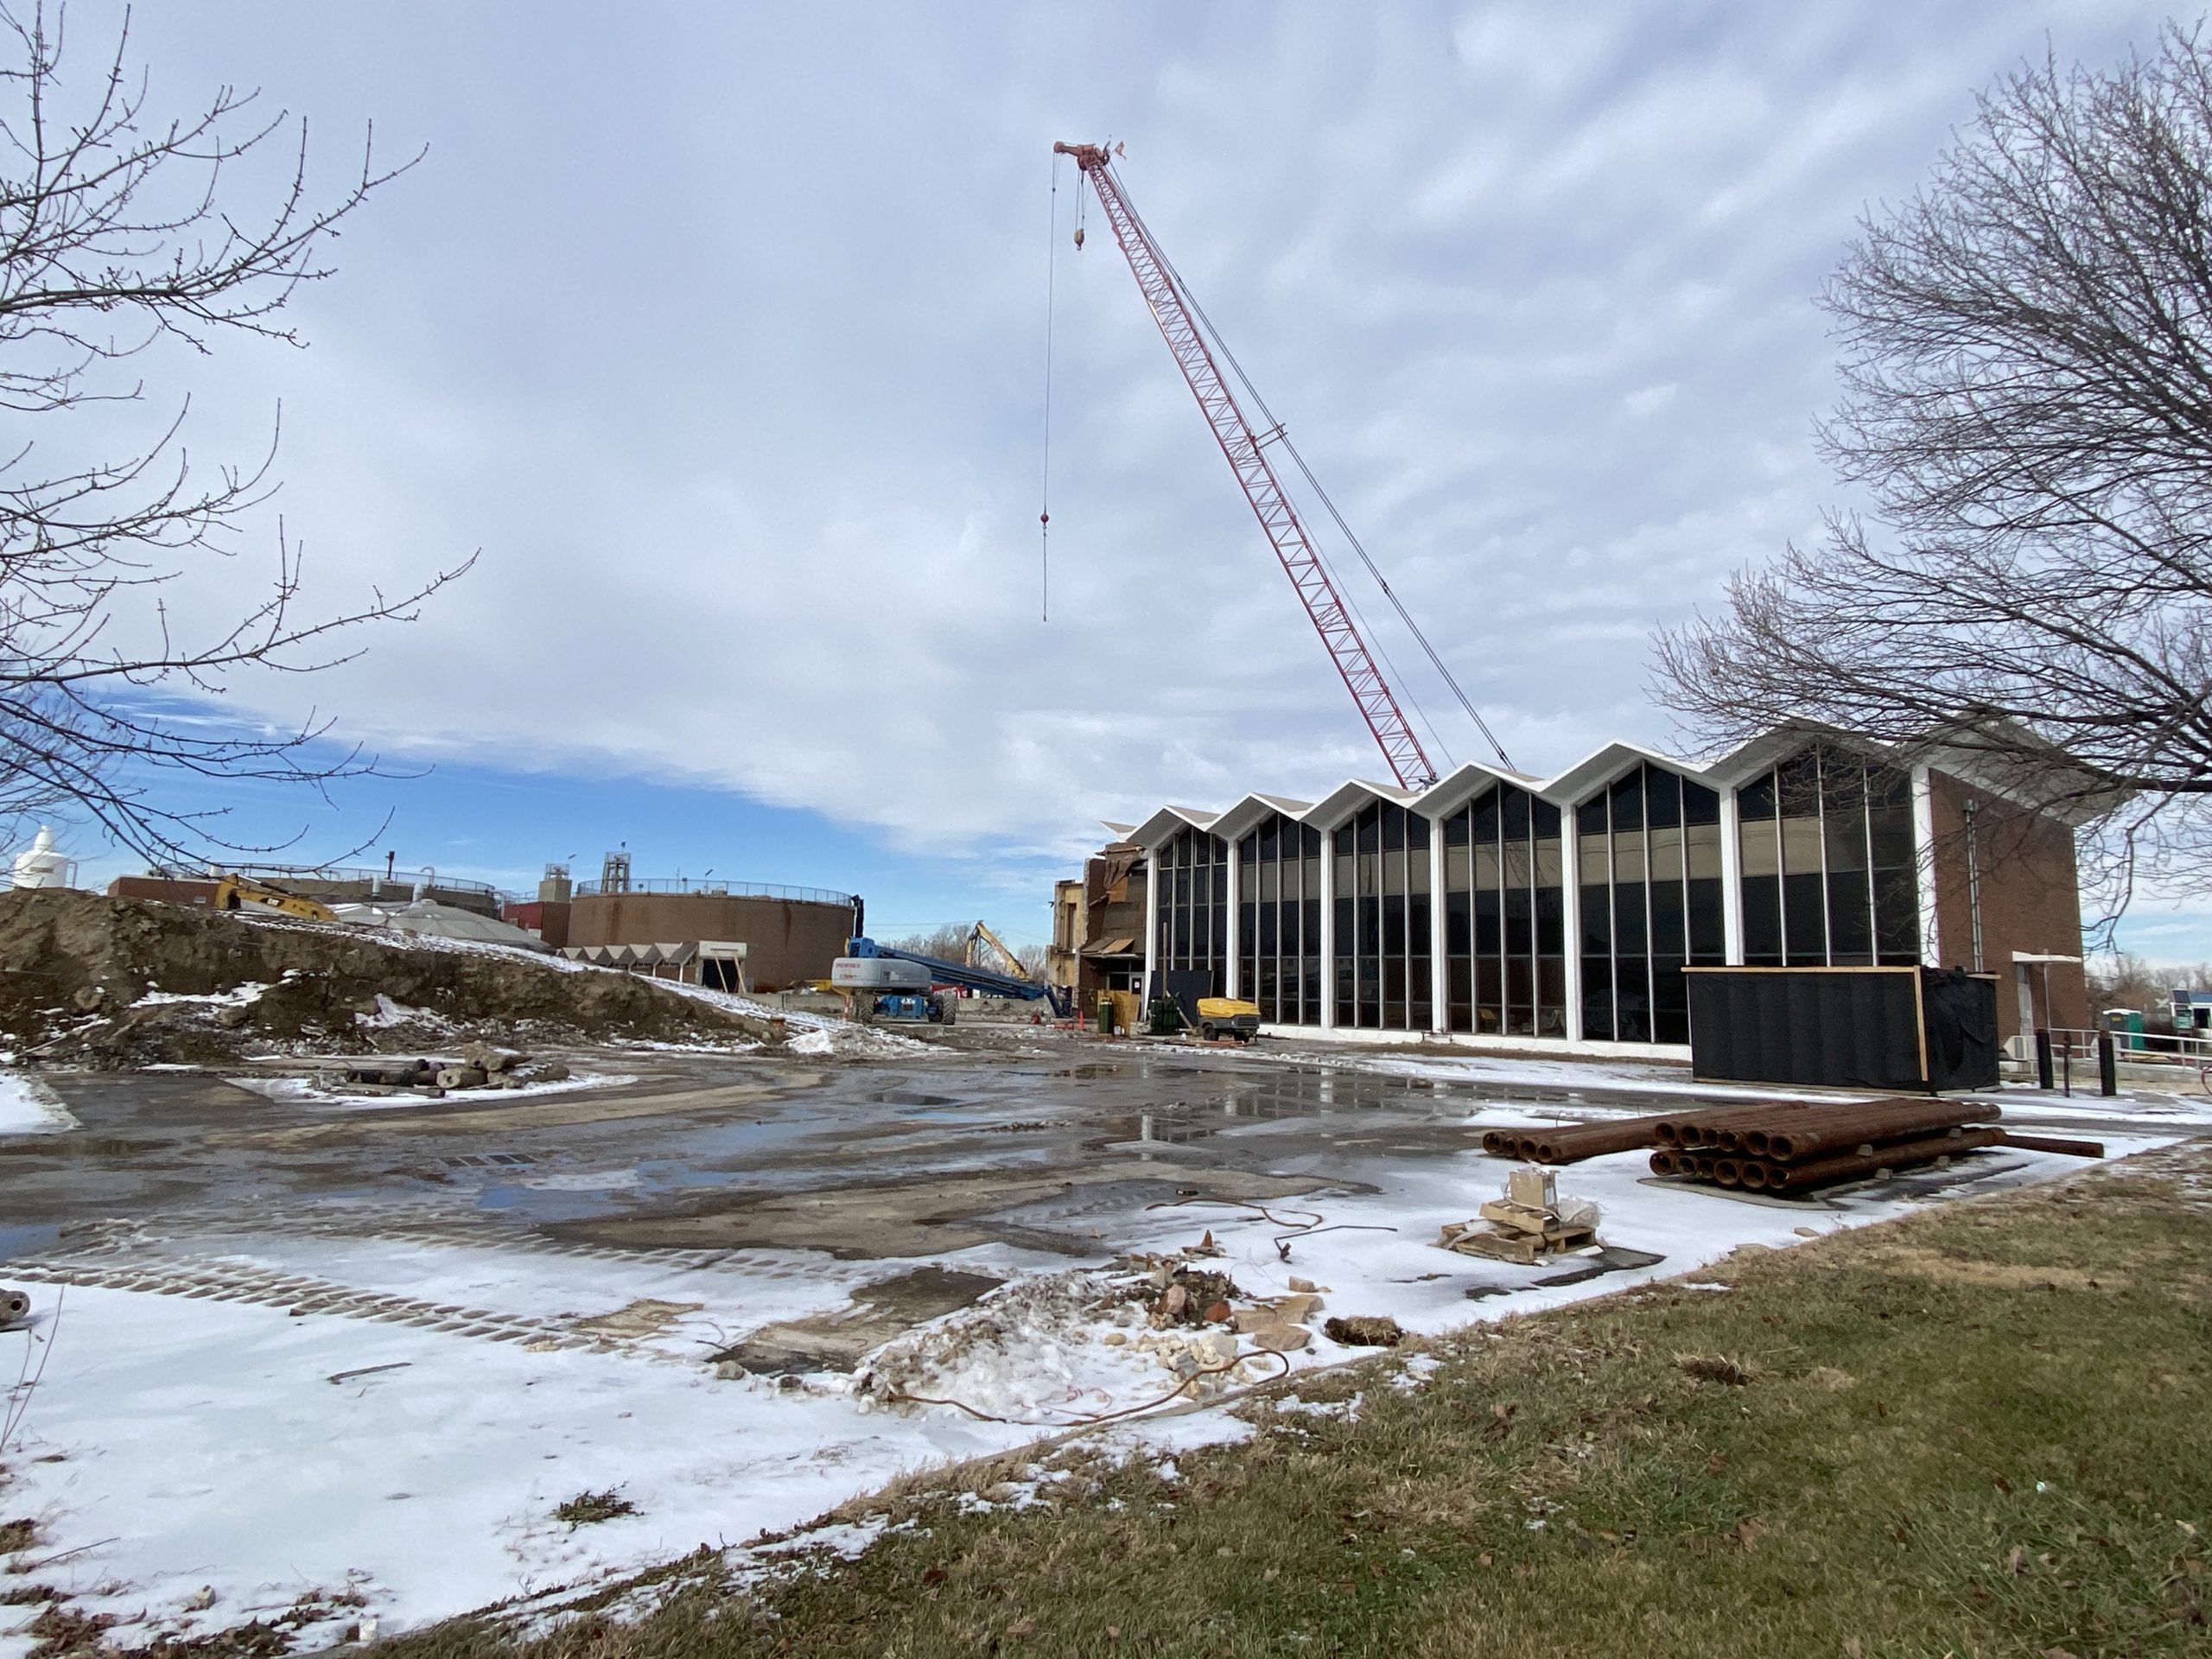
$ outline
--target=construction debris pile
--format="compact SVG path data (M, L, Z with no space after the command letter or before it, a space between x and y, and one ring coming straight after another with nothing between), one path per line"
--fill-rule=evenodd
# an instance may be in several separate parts
M0 1038L29 1059L100 1069L160 1063L226 1064L242 1057L280 1052L409 1054L469 1040L537 1046L638 1039L781 1046L785 1033L767 1021L626 973L597 970L473 942L355 929L266 912L226 912L49 887L0 893Z
M2101 1143L2015 1135L1996 1126L2002 1114L1993 1103L1907 1096L1854 1103L1763 1102L1732 1107L1691 1107L1681 1112L1600 1123L1492 1129L1483 1135L1485 1152L1539 1164L1562 1165L1618 1152L1649 1149L1655 1174L1789 1196L1928 1166L1942 1166L1967 1153L2002 1146L2086 1157L2102 1157Z
M1541 1259L1596 1246L1597 1205L1570 1200L1563 1205L1557 1194L1554 1176L1549 1170L1530 1167L1510 1172L1503 1198L1484 1202L1475 1221L1445 1224L1438 1243L1457 1252L1531 1265Z
M557 1061L537 1062L527 1054L481 1043L464 1044L452 1060L422 1058L392 1062L350 1065L317 1077L317 1086L328 1093L385 1094L412 1093L441 1099L450 1090L518 1090L531 1085L566 1080L572 1075L569 1067Z

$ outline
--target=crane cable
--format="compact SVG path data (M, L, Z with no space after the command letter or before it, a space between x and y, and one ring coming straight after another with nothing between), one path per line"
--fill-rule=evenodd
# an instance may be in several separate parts
M1146 235L1173 281L1262 414L1275 440L1288 452L1302 474L1384 594L1490 747L1507 770L1516 770L1501 744L1402 603L1288 436L1285 424L1274 414L1186 283L1147 228ZM1132 217L1142 228L1142 219L1124 194L1124 201Z
M1048 226L1047 293L1044 372L1042 470L1040 483L1040 620L1049 622L1049 492L1053 338L1054 286L1057 262L1057 200L1059 157L1057 153L1052 156Z

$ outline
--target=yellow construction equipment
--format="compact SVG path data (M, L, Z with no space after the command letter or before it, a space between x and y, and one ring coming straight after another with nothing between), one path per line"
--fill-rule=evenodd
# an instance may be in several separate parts
M224 874L218 883L213 898L214 907L226 911L264 910L302 919L334 923L338 918L334 910L321 901L293 893L237 874Z
M990 963L979 959L985 946L996 952L1003 965L1001 970L1016 977L1027 979L1031 977L1029 970L987 924L978 919L970 930L966 949L966 964L973 969L989 969Z

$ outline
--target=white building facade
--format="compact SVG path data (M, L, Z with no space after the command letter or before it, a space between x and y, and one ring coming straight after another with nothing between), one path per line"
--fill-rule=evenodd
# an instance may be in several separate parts
M1351 780L1315 803L1251 793L1223 811L1162 806L1130 834L1151 865L1145 980L1154 989L1247 997L1274 1034L1455 1041L1478 1046L1688 1056L1687 969L1702 966L1897 966L1940 962L1929 819L1929 766L1809 726L1782 729L1715 760L1697 763L1617 742L1550 779L1470 764L1418 791Z

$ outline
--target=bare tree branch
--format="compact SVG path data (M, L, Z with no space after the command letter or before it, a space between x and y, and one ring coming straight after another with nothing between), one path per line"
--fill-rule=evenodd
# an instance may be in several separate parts
M163 775L286 781L315 789L378 769L358 748L333 753L325 721L251 736L193 717L175 697L219 698L241 671L310 673L351 659L366 625L414 620L423 602L467 570L473 559L390 597L381 593L332 615L303 613L302 552L277 523L273 572L257 600L213 632L179 632L162 590L207 556L228 557L248 518L270 499L277 432L253 464L196 473L181 441L189 399L144 442L113 459L42 467L35 435L0 454L0 819L73 803L120 843L161 861L238 844L214 833L219 815L163 806ZM302 345L283 313L302 284L327 278L326 245L340 222L418 159L380 169L366 139L359 174L328 203L310 200L306 122L254 113L257 94L222 86L190 117L161 121L149 113L145 78L130 71L128 16L92 86L79 93L64 73L65 13L38 4L26 16L0 2L0 405L67 442L70 415L92 404L142 400L143 384L116 378L116 367L164 339L202 353L228 333ZM290 158L276 200L249 219L237 215L228 200L248 159L274 145Z
M1844 399L1818 432L1824 457L1874 504L1867 518L1834 512L1821 542L1730 579L1723 608L1657 638L1655 692L1706 741L1732 742L1796 715L1908 746L1936 742L1975 752L2035 786L2045 804L2094 817L2084 841L2085 870L2116 917L2141 876L2212 878L2212 56L2196 30L2167 27L2154 54L2104 72L2031 62L1979 98L1975 120L1912 200L1870 219L1822 296L1840 346Z

